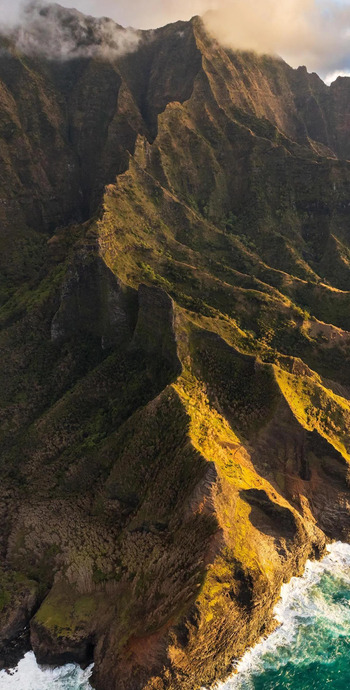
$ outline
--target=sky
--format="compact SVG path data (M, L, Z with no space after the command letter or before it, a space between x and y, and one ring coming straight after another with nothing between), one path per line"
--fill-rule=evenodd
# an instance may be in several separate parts
M132 26L136 28L153 28L181 19L188 19L197 14L204 15L208 28L226 46L236 49L250 49L279 55L294 67L305 64L310 71L316 71L324 78L329 81L338 74L350 74L350 0L61 0L61 4L67 7L74 7L83 12L97 16L109 16L124 26ZM0 23L13 22L18 18L21 0L0 0Z

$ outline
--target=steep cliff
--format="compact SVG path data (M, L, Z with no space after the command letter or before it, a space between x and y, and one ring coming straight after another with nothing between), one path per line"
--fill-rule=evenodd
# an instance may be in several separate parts
M227 51L208 35L199 17L151 32L139 32L132 46L117 55L86 54L61 58L22 53L14 39L3 38L0 59L0 156L1 220L0 397L1 481L0 660L6 666L29 644L24 630L30 625L30 642L40 663L95 662L93 683L98 690L197 689L229 674L234 660L270 628L273 608L283 582L302 571L307 558L321 556L327 539L349 539L350 383L350 278L348 110L350 80L340 79L329 88L317 77L271 57ZM50 7L56 20L75 30L77 14ZM79 17L93 46L99 23Z

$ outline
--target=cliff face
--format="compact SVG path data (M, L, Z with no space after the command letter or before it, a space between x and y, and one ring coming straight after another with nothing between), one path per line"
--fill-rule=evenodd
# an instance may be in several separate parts
M22 632L30 624L31 643L40 663L95 662L94 685L101 690L197 689L229 674L234 659L268 630L282 583L301 571L308 557L320 557L329 538L349 539L350 381L350 279L348 111L350 81L342 78L329 87L302 68L295 71L277 59L227 52L208 36L199 18L140 35L132 50L108 60L98 56L59 60L25 56L6 39L0 59L1 251L0 367L1 521L0 661L6 666L28 642Z

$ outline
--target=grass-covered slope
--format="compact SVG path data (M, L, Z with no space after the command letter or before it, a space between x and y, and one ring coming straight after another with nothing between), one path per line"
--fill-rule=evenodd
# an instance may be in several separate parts
M93 683L98 690L195 690L229 674L234 660L270 628L272 610L282 583L301 571L307 558L321 555L327 538L349 538L350 324L350 244L348 226L350 167L341 137L349 88L347 80L328 88L316 77L271 58L228 53L207 35L199 19L140 35L137 49L111 62L84 58L60 62L22 56L9 44L0 59L1 185L2 305L0 311L0 497L2 566L0 570L0 661L11 664L29 642L24 632L29 623L31 644L41 663L95 662Z

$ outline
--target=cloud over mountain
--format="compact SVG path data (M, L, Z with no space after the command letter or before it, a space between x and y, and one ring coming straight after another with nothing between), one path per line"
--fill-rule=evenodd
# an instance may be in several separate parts
M88 57L100 56L112 59L135 49L139 42L140 32L131 28L125 29L108 18L92 18L76 10L67 11L59 5L44 3L40 0L34 0L18 8L18 12L8 29L16 43L18 49L27 54L43 54L50 59L69 59L83 56Z
M324 76L328 73L346 70L350 65L350 48L349 44L350 22L350 3L330 2L311 0L266 0L262 3L257 0L217 0L215 8L206 14L206 22L211 31L226 45L235 49L254 50L260 53L270 53L280 55L294 67L304 64L311 70L318 71Z
M150 0L146 3L141 0L67 0L63 4L88 14L110 17L124 26L133 26L137 28L154 28L181 19L187 19L196 14L204 15L208 28L224 44L235 49L248 49L280 55L295 67L305 63L309 70L315 70L324 77L328 74L347 72L350 68L350 49L349 45L350 25L350 0L325 2L324 0L221 0ZM26 17L21 0L0 0L0 11L3 22L15 22Z

